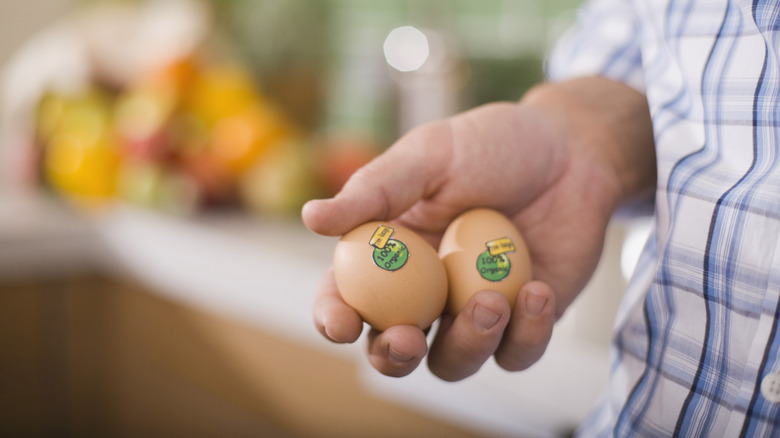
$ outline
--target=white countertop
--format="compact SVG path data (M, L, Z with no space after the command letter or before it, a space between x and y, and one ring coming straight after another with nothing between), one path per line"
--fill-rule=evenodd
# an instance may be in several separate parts
M132 275L167 297L241 320L315 348L354 358L361 365L365 383L379 394L456 422L501 436L561 436L586 415L606 381L608 368L606 343L594 342L586 336L577 314L593 308L593 302L577 302L560 323L545 356L530 370L520 373L507 373L490 361L478 374L458 383L446 383L433 377L424 366L403 379L386 378L371 369L363 355L364 344L336 345L321 338L311 321L311 307L317 280L329 264L335 239L314 235L297 222L254 218L238 214L216 214L187 219L121 206L87 216L80 216L59 202L38 198L0 198L0 278L28 273L52 274L75 269L102 269Z

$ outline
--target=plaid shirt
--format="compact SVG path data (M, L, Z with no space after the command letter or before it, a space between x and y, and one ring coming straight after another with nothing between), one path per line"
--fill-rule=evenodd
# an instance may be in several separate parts
M603 400L580 431L582 436L780 436L780 162L780 0L592 0L581 9L578 24L565 36L548 61L548 74L551 80L595 74L622 81L646 94L653 119L658 167L654 230L642 254L618 314L611 357L611 379Z

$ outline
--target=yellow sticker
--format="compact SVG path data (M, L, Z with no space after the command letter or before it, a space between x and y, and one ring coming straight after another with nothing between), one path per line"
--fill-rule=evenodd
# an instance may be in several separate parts
M383 249L387 243L395 230L391 227L382 225L377 228L377 229L371 238L369 244L379 249Z
M511 238L507 237L502 238L487 242L486 245L490 254L494 256L515 251L515 248Z

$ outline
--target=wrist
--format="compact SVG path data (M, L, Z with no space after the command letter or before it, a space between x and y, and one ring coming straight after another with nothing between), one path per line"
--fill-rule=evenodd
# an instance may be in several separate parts
M612 211L621 205L653 191L656 184L656 162L652 124L645 96L625 84L598 77L587 77L556 83L544 83L530 90L520 102L555 120L562 128L571 159L594 163L593 170L602 181L610 199L603 199Z

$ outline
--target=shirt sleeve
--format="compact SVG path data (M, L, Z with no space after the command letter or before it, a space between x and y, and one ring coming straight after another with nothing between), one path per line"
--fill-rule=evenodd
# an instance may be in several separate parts
M584 76L600 76L622 82L644 93L645 88L640 47L640 28L637 15L632 0L588 0L580 7L575 24L562 37L555 46L546 63L546 76L549 81L559 81Z

